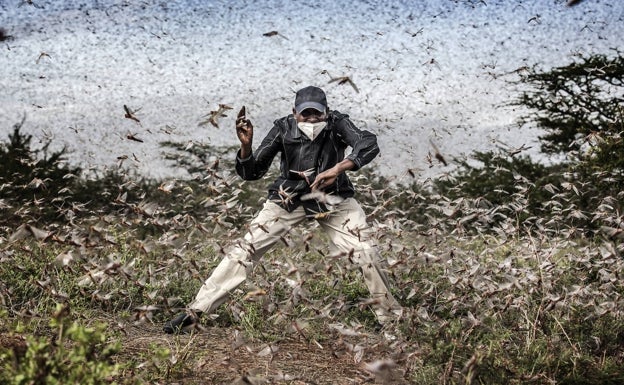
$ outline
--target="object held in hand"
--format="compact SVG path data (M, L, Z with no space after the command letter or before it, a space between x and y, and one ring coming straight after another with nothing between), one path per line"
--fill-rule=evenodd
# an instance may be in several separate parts
M242 126L246 123L246 107L244 106L242 106L237 116L237 120L236 124L237 128L241 127Z

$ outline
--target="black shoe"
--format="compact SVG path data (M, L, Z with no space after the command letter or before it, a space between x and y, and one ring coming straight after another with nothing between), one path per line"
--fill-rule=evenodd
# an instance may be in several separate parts
M201 312L193 312L191 311L178 314L176 317L169 321L164 324L163 331L168 334L173 334L186 333L190 331L195 326L199 324L199 317L201 314Z

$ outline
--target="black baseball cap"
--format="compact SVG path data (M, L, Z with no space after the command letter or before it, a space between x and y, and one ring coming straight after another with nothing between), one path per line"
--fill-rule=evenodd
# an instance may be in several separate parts
M327 108L327 104L326 95L324 91L320 88L312 86L308 86L297 91L295 99L295 110L297 114L301 113L304 109L312 108L322 113L326 112Z

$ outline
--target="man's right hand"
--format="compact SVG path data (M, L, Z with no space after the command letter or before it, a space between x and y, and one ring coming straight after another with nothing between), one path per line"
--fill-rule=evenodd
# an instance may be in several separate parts
M240 158L246 158L251 155L251 151L253 139L253 126L250 120L246 119L246 109L244 105L239 112L236 121L236 130L238 138L241 144Z

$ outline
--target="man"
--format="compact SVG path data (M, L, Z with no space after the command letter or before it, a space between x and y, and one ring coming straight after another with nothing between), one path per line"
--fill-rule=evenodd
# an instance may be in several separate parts
M194 301L188 305L188 311L178 315L164 326L165 333L178 333L194 326L202 313L210 313L227 299L229 293L244 282L252 265L292 227L309 218L315 218L328 235L334 248L350 256L349 260L359 265L365 282L370 292L378 321L382 324L399 315L402 309L390 292L385 274L378 265L378 253L374 246L364 212L354 197L355 190L345 172L357 170L371 161L379 152L375 134L357 128L346 115L329 109L324 91L317 87L309 86L297 91L292 114L275 121L273 127L256 150L252 154L253 126L246 116L243 108L236 121L236 130L241 146L236 159L236 171L244 180L257 180L266 173L276 155L281 153L280 174L269 187L268 198L262 209L252 221L247 234L231 248L200 289ZM346 147L351 147L351 153L345 157Z

